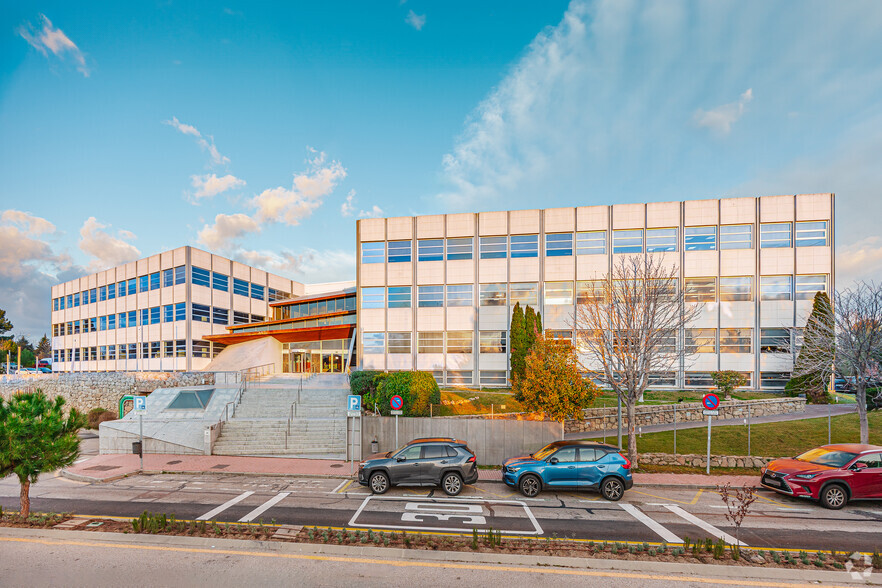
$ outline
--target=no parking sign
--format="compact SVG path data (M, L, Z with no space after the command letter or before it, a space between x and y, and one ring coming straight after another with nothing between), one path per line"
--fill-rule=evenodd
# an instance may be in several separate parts
M402 410L403 406L403 398L399 395L393 395L390 400L390 405L393 410L397 411Z

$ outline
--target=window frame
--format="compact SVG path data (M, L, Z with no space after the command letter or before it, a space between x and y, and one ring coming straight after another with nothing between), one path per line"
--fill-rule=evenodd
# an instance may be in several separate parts
M606 255L607 251L607 230L598 230L596 231L580 231L575 233L575 243L576 255Z
M645 236L645 248L647 253L656 252L676 252L678 249L678 231L677 227L664 227L660 228L647 228ZM657 240L658 244L652 244L653 240Z
M627 254L644 253L645 242L644 229L623 229L613 230L613 241L612 252L615 254ZM639 239L639 244L628 244L631 242Z

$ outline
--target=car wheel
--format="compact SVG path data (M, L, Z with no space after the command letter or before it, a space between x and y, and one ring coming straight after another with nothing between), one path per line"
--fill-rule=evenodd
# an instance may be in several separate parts
M376 472L370 476L369 482L372 492L376 494L383 494L388 490L390 485L388 476L383 472Z
M822 489L820 496L820 503L826 508L836 510L843 508L848 503L848 496L847 491L841 484L832 484Z
M609 501L617 501L621 499L624 493L624 484L617 478L614 477L605 479L601 486L601 493L604 498Z
M445 474L442 480L442 488L445 493L450 496L456 496L462 491L463 485L462 478L457 474L452 472Z
M520 480L519 487L522 494L527 497L535 497L541 490L541 483L538 477L531 475L526 475Z

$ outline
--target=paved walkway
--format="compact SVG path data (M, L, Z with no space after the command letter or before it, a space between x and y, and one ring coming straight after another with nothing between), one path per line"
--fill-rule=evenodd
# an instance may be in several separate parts
M857 406L853 404L816 405L806 405L805 411L750 418L752 424L792 421L816 418L825 418L829 414L836 416L857 412ZM594 439L606 437L607 441L614 440L617 434L616 428L605 431L573 432L565 434L565 439ZM663 431L669 431L674 429L674 423L642 426L642 433L647 433ZM701 421L679 422L675 425L677 430L697 428L704 428L708 425L706 420ZM713 426L744 425L744 421L741 417L732 419L714 419ZM626 433L623 426L623 437Z
M153 474L163 472L198 474L203 473L213 473L242 474L260 476L298 476L350 478L350 462L331 460L261 457L217 456L196 456L161 454L146 454L144 458L144 473ZM71 479L89 482L104 482L139 473L139 456L130 454L113 454L96 456L85 459L62 471L62 475ZM712 488L728 482L735 486L758 484L758 476L711 476L696 474L634 474L635 485L650 486L695 488ZM478 476L481 481L501 481L501 469L481 469Z

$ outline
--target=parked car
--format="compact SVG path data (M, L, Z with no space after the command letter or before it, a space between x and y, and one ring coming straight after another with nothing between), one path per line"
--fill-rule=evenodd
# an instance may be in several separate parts
M465 485L476 483L478 476L478 471L476 457L465 441L448 438L424 438L412 440L397 451L373 454L359 464L358 473L358 480L361 485L369 486L373 493L383 494L392 486L440 486L445 493L451 496L459 495Z
M882 447L862 444L834 444L815 448L796 457L774 460L762 469L761 485L781 494L818 500L822 506L831 509L842 509L850 500L882 499Z
M518 488L525 497L534 497L544 489L568 488L583 489L599 489L605 500L618 501L633 484L630 461L619 453L620 449L614 446L595 442L562 440L554 442L527 456L509 458L503 462L503 480L507 485Z
M34 373L38 373L37 369L33 367L24 367L20 368L19 373L29 373L33 374Z
M852 384L848 379L844 378L834 378L834 391L842 393L848 393L852 394L855 392L854 388Z

